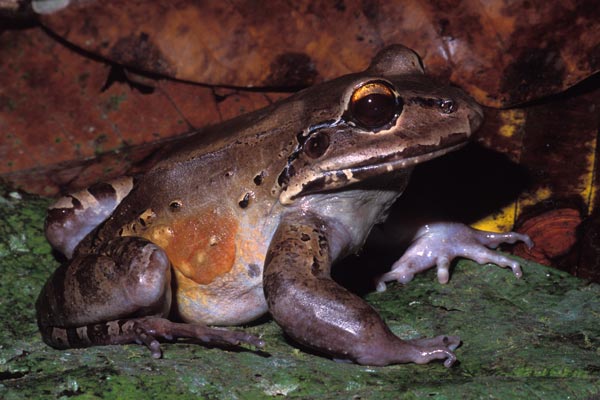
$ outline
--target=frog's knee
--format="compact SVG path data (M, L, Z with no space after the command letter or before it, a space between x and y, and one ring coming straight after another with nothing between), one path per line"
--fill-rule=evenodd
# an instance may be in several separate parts
M170 298L171 265L167 255L163 249L157 245L142 238L134 237L116 238L108 244L110 248L107 252L114 262L123 266L126 270L126 275L122 284L127 289L126 294L132 304L141 307L151 307L159 303L164 305Z
M170 305L171 294L170 290L171 286L171 272L170 263L166 254L162 249L152 244L148 244L142 251L142 256L148 261L142 262L138 265L132 265L130 279L137 284L132 292L132 299L138 305L144 307L151 307L154 305L159 304L168 309Z
M45 225L45 231L47 239L54 248L62 253L68 258L72 257L74 249L83 238L111 215L120 202L132 190L134 180L130 177L122 177L106 183L99 183L88 188L59 198L53 205L49 207Z
M83 326L137 316L152 315L167 316L171 305L170 264L164 250L143 238L128 237L114 239L98 250L97 254L77 254L72 261L59 267L47 282L41 292L36 305L38 324L42 330L56 327Z

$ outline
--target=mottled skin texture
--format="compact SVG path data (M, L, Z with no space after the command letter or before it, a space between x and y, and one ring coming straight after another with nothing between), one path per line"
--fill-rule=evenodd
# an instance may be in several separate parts
M264 345L260 339L246 333L212 328L206 325L238 325L255 319L268 312L292 339L333 357L373 365L411 362L424 363L441 358L448 367L457 359L453 352L461 340L453 335L405 342L396 337L368 304L330 279L330 264L360 249L373 225L384 220L391 205L404 190L413 166L461 147L482 121L481 109L462 91L434 83L424 74L417 54L401 46L393 46L379 53L367 70L312 87L270 107L188 136L155 154L146 173L62 197L49 211L46 230L49 241L70 260L52 275L37 301L38 322L45 342L59 348L139 342L149 347L154 357L162 355L157 338L193 337L208 343ZM424 226L412 248L381 278L377 289L384 290L386 280L409 281L415 273L437 265L440 282L448 281L448 264L453 257L462 256L511 268L519 277L520 265L488 249L504 241L530 240L513 232L500 237L458 225ZM184 322L175 324L166 317L178 318Z

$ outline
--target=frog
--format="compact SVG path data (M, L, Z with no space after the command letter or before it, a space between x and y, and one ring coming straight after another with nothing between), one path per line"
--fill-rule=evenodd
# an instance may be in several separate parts
M309 87L267 107L188 134L159 148L144 170L65 195L49 208L45 226L46 238L65 259L44 285L36 303L37 321L44 342L58 349L136 343L145 345L153 358L162 357L161 342L183 338L211 346L265 348L263 338L232 327L248 324L268 314L293 343L333 359L375 366L406 363L424 364L438 359L448 368L456 362L455 349L462 343L458 336L441 334L432 338L403 339L393 333L373 306L332 279L331 266L360 251L374 225L384 222L392 205L405 189L414 166L462 148L483 122L483 109L464 91L429 77L417 52L399 44L381 49L364 71L347 75ZM385 291L387 282L409 283L416 273L437 267L438 282L448 283L450 263L459 256L508 268L519 278L523 273L519 262L494 250L499 244L523 242L532 247L530 238L517 232L499 233L480 231L459 223L433 223L420 228L409 248L387 272L377 278L376 290Z

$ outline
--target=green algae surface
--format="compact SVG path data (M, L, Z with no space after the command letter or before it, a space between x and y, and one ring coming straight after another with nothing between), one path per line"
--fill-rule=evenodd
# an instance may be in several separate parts
M533 398L556 399L585 399L600 396L600 287L539 265L524 263L525 276L518 281L509 271L491 265L481 266L465 261L458 262L448 285L439 285L433 272L421 275L407 286L391 284L386 292L369 294L366 299L377 308L395 333L405 338L445 334L460 335L464 343L455 351L460 361L448 370L441 363L371 367L336 362L301 350L286 341L277 325L268 320L243 329L263 337L268 345L262 352L250 348L230 349L208 348L184 341L163 344L164 358L155 361L144 347L136 345L101 347L60 351L47 347L41 340L36 328L34 302L45 280L58 265L42 233L43 221L47 200L3 190L0 194L0 311L0 399L36 398L113 399L157 398L166 399L266 399L276 397L307 399L512 399Z

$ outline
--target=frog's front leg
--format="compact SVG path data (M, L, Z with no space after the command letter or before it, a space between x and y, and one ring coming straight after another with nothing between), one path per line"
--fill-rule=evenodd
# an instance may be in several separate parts
M95 345L122 344L136 342L146 345L151 351L153 357L161 357L161 348L156 338L170 339L180 337L196 339L209 344L232 344L247 343L259 347L263 345L261 340L249 334L218 329L196 324L175 323L165 318L169 313L171 304L171 266L166 254L161 248L143 238L133 237L119 237L108 242L98 250L98 254L76 254L72 261L59 267L45 285L36 303L38 323L44 342L56 348L86 347Z
M412 280L415 274L431 268L437 265L437 275L440 283L447 283L449 279L449 267L452 260L457 257L464 257L475 261L480 264L493 263L506 268L510 268L517 277L522 277L522 272L519 262L490 249L494 248L503 243L513 243L521 241L531 248L534 244L527 235L514 232L504 233L497 233L477 230L460 223L438 223L424 226L418 232L414 241L401 258L393 264L391 271L381 276L377 283L377 290L382 291L386 290L385 282L396 280L401 283L407 283Z
M273 238L265 261L264 280L264 290L270 312L275 320L290 337L302 344L339 359L348 359L361 364L382 365L413 362L421 364L437 359L445 360L444 365L450 367L456 360L453 350L460 344L460 338L453 336L439 336L435 338L404 341L393 334L375 310L362 299L346 290L331 279L330 272L331 259L330 244L323 222L316 217L307 216L294 219L284 219Z

